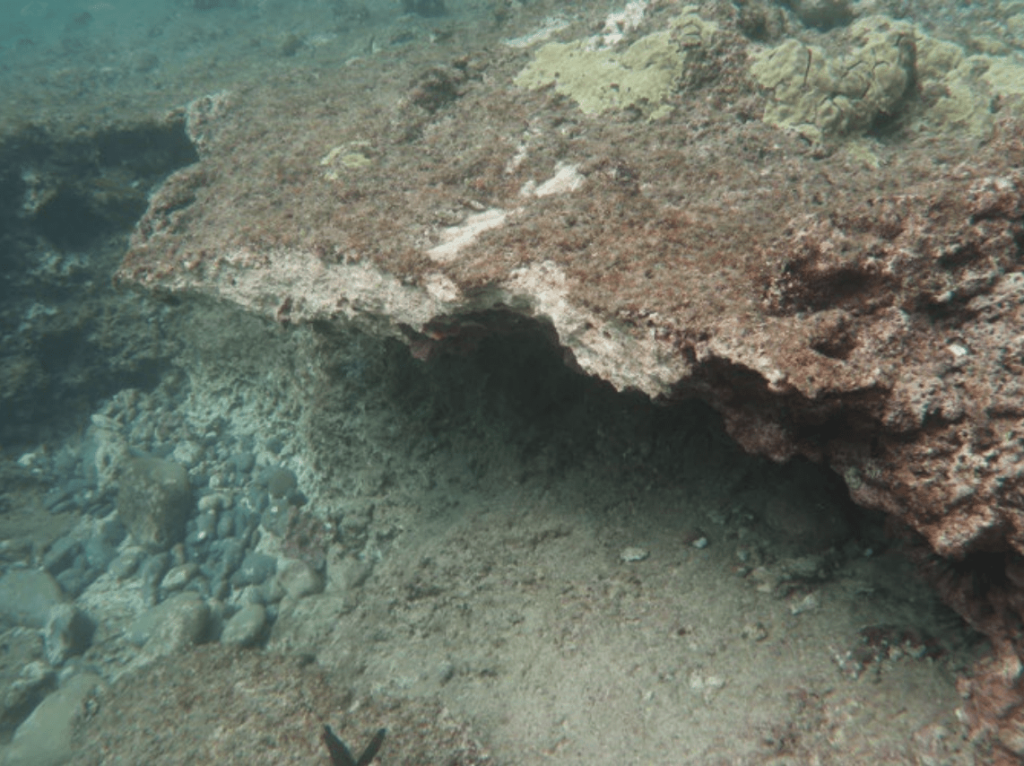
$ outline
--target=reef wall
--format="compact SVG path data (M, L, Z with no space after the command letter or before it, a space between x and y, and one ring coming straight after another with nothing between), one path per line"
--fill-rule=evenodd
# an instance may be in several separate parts
M993 643L993 656L963 682L965 719L974 734L992 736L1008 763L1024 754L1024 399L1020 377L1024 366L1024 118L1021 69L1007 56L973 54L910 23L874 15L814 37L780 40L750 17L750 6L633 3L601 24L583 16L553 23L521 13L518 29L453 29L432 46L352 61L333 77L308 77L288 69L256 86L202 97L183 110L186 130L201 160L173 174L151 198L120 272L119 281L162 292L210 294L286 323L350 321L406 340L417 357L463 351L522 316L544 324L570 365L666 402L696 395L714 406L744 449L782 461L801 454L840 473L858 504L882 510L921 538L921 561L951 604Z

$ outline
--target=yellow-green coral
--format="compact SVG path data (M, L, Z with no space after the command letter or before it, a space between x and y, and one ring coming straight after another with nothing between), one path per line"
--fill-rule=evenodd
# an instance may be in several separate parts
M373 164L373 160L368 157L366 153L370 145L368 141L352 141L347 144L334 147L321 159L320 165L326 168L323 176L328 180L338 180L342 170L357 170L364 169Z
M916 125L935 132L955 131L982 140L990 135L995 121L991 106L995 97L1024 99L1024 68L1008 57L983 54L968 57L959 45L929 37L921 28L881 16L864 17L847 30L833 36L844 52L828 53L824 48L791 39L752 56L751 75L769 93L764 118L767 123L796 130L813 142L828 136L855 136L863 134L877 118L891 116L912 102L909 86L914 82L924 98L917 106Z
M864 132L876 118L896 113L913 77L913 29L910 25L875 15L858 21L845 33L848 49L845 54L830 56L821 48L791 39L754 57L751 72L759 84L771 92L764 118L768 123L796 130L811 140L818 141L825 136Z
M586 114L595 114L610 110L640 109L653 120L669 111L665 101L677 87L685 71L688 59L696 49L710 45L717 27L694 12L693 7L688 7L673 21L671 30L651 33L639 39L623 50L598 47L594 40L580 40L568 43L550 43L539 49L534 59L514 80L521 87L533 89L554 85L556 91L572 98Z

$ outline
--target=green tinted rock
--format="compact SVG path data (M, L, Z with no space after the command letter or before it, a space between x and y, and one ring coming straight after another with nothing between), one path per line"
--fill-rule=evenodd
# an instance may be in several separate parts
M267 479L267 488L270 495L275 498L283 498L293 490L297 488L297 477L291 470L284 468L277 468L272 470Z
M43 570L12 570L0 578L0 620L17 625L35 628L44 628L52 607L64 601L64 595L59 585L49 573Z
M165 550L183 538L186 523L191 507L191 494L187 471L180 464L166 460L145 457L129 459L120 477L121 486L117 502L118 515L137 543L151 550Z

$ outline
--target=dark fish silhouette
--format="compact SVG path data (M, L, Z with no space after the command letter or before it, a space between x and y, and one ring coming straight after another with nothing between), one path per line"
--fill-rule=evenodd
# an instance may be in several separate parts
M346 745L332 730L326 723L323 728L322 739L330 754L333 766L368 766L373 760L382 745L386 732L385 728L380 728L358 759L354 758Z

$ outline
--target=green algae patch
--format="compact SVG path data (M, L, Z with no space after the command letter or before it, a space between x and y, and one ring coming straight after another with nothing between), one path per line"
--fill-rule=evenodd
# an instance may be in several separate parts
M671 111L666 101L678 87L691 57L710 45L717 27L687 8L672 22L670 30L655 32L640 38L624 49L602 48L595 39L579 40L567 43L549 43L538 50L534 60L515 78L515 84L525 89L537 89L553 85L556 92L572 98L584 113L593 114L614 110L638 109L650 119L656 119Z

